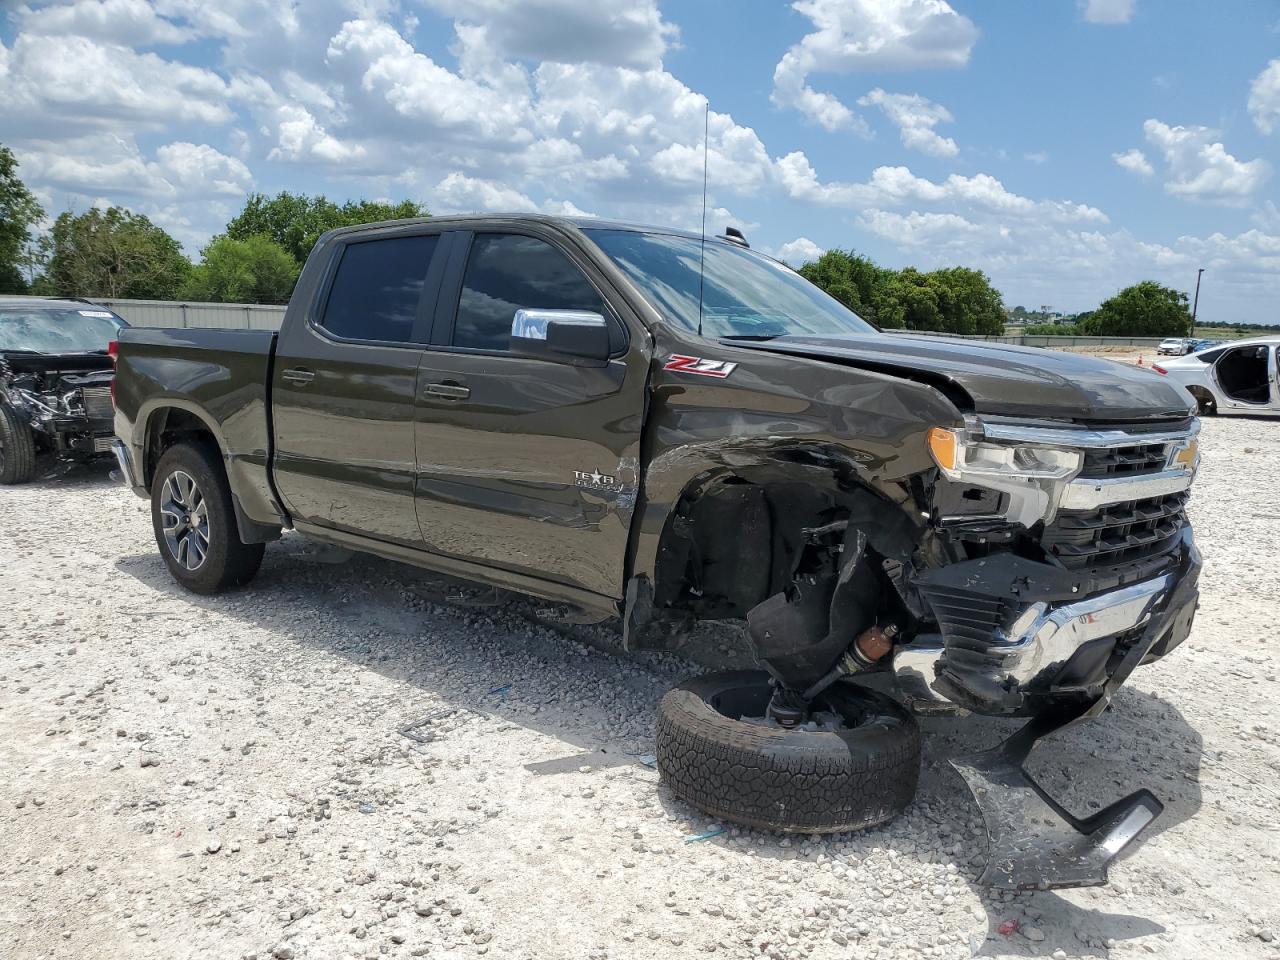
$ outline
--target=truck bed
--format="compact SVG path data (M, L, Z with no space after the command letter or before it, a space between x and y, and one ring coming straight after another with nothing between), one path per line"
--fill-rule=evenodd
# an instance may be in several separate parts
M270 523L280 515L269 477L271 436L269 400L271 369L277 335L274 331L136 327L120 330L116 378L116 435L130 447L136 464L145 465L137 480L142 487L150 484L147 444L161 424L156 421L163 416L170 424L187 415L200 419L217 438L241 512L255 522Z

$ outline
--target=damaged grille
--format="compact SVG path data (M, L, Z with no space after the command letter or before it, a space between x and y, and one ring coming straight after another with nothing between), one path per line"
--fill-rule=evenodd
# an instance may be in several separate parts
M1168 458L1168 446L1163 443L1086 450L1080 476L1091 479L1141 475L1160 472L1165 469Z
M979 649L984 649L991 643L993 633L1012 616L1015 607L1005 599L972 591L938 585L922 585L921 590L927 598L937 620L940 630L950 643L957 640L968 641Z
M1110 505L1093 511L1061 511L1044 532L1041 545L1070 569L1116 565L1157 557L1175 549L1186 521L1185 508L1189 493L1181 492L1144 500Z
M91 420L110 420L115 416L109 387L84 387L81 392L85 414Z

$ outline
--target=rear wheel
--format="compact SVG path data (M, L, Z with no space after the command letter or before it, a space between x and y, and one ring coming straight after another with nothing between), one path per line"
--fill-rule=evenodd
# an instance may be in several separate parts
M17 412L9 404L0 403L0 485L14 485L29 482L34 475L36 454L35 439L29 426L21 420Z
M183 442L169 448L161 457L156 469L151 496L154 534L161 554L173 577L187 589L200 594L214 594L245 584L257 573L264 555L265 544L245 544L240 540L229 485L220 459L209 445Z
M812 705L809 724L787 729L764 717L771 694L767 673L752 671L732 671L703 676L670 690L660 703L656 733L656 755L661 776L679 798L712 815L757 828L797 832L824 833L860 829L888 821L904 810L914 796L920 767L920 735L913 716L895 701L877 692L842 683L821 694Z

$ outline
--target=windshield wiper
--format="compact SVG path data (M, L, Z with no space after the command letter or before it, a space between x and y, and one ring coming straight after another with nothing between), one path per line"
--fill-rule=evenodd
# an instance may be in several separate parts
M38 355L47 355L43 352L24 348L16 348L0 347L0 353L15 354Z
M786 335L784 334L738 334L734 335L722 335L720 339L727 340L750 341L767 341Z

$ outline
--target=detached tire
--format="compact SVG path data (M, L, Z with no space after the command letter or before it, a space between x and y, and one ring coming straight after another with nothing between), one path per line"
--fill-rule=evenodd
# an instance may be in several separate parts
M198 443L180 443L165 450L157 464L151 490L153 529L160 553L174 578L187 589L200 594L216 594L245 584L256 574L263 560L265 544L245 544L240 540L230 489L221 459L210 445Z
M29 482L34 475L36 454L34 437L30 428L8 404L0 403L0 485L15 485Z
M920 765L920 734L915 720L905 708L878 692L841 683L818 697L816 708L840 715L844 723L836 729L809 731L740 719L763 717L771 692L765 672L734 671L710 674L679 685L666 693L659 706L656 733L657 765L661 775L678 798L711 815L755 828L807 833L828 833L861 829L889 821L907 807L915 793Z

